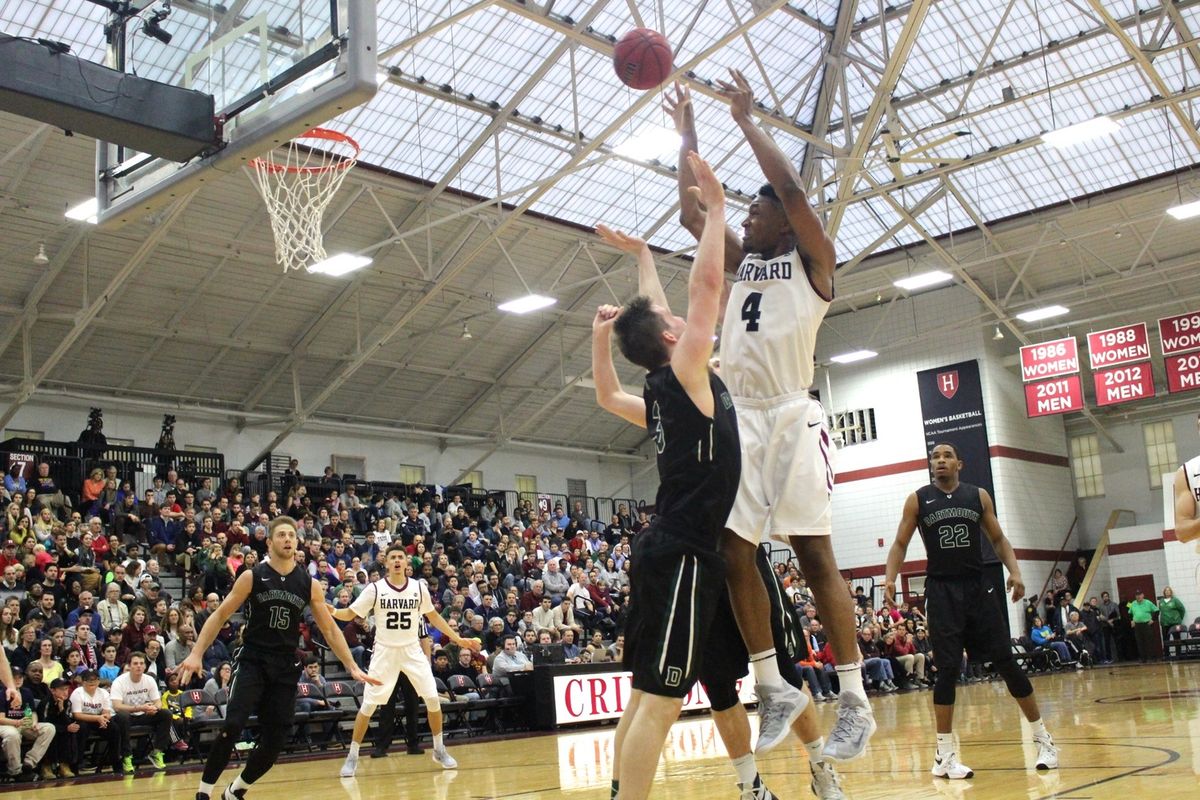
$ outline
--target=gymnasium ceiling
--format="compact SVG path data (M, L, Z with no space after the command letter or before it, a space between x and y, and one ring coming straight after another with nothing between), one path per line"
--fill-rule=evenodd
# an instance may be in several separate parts
M233 175L154 217L108 232L64 220L61 211L92 194L94 143L0 113L0 254L6 270L0 301L0 380L9 402L55 392L200 407L291 431L333 421L401 429L499 446L539 443L613 454L636 452L643 433L597 412L587 386L590 318L596 304L632 294L632 262L605 248L586 229L598 221L641 233L663 252L669 294L683 306L690 236L677 224L672 152L644 162L613 151L648 125L670 125L654 93L636 93L617 82L610 61L613 38L639 24L664 30L694 95L701 148L727 184L735 223L762 177L710 83L738 66L755 86L762 122L797 165L836 242L842 266L834 315L881 303L903 309L908 297L891 282L908 274L943 268L979 300L979 328L1003 327L1012 343L1046 338L1190 310L1200 298L1188 294L1197 266L1196 225L1167 218L1165 208L1200 196L1190 170L1200 155L1195 103L1200 94L1200 0L1137 4L1120 0L918 0L910 3L738 0L379 1L380 90L373 102L335 121L364 144L363 167L354 171L331 206L325 232L331 250L372 250L374 265L342 280L278 271L261 201L245 176ZM83 57L101 61L103 9L75 0L13 0L0 8L0 31L66 41ZM176 0L169 22L181 53L247 3ZM1047 147L1040 135L1106 113L1121 125L1116 135L1063 151ZM140 76L166 77L180 68L143 36L137 45ZM557 297L553 309L519 318L494 307L529 290ZM1052 302L1071 307L1068 318L1031 326L1014 320L1016 313ZM866 345L885 355L890 342L823 337L818 358ZM301 0L261 0L286 28ZM31 261L42 241L52 261L43 267Z

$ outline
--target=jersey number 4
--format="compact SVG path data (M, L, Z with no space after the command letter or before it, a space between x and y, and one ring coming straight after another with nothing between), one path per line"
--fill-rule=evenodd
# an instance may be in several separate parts
M761 292L751 292L746 297L741 308L741 318L746 324L746 331L751 332L757 332L759 329L759 321L762 314L760 307L763 296Z
M411 628L411 611L389 611L386 616L385 625L388 630L407 630Z
M939 545L941 549L951 549L968 547L970 543L969 538L969 531L966 525L961 524L952 526L943 526L938 529L939 537Z

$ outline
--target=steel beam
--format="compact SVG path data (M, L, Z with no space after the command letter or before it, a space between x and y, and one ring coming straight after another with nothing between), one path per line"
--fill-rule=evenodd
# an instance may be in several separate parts
M825 140L828 134L835 99L845 79L845 54L850 41L858 0L843 0L839 9L833 32L824 58L825 64L811 128L814 136ZM806 146L800 168L801 184L807 191L811 191L817 170L816 150ZM786 7L795 14L791 6Z

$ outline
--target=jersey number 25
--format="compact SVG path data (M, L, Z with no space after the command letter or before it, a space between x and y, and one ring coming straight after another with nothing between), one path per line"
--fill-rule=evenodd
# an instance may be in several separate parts
M386 616L385 625L388 630L408 630L411 626L411 611L389 611Z

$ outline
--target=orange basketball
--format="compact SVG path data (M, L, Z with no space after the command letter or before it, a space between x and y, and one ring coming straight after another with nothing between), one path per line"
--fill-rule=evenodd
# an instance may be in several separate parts
M673 69L673 52L665 37L657 31L645 28L636 28L623 35L615 46L613 56L615 72L621 81L632 88L643 90L655 88L664 82Z

